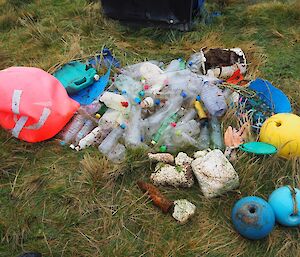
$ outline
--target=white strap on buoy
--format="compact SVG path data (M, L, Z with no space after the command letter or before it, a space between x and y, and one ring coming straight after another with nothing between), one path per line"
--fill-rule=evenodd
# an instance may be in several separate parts
M12 135L18 139L19 135L23 128L25 128L31 130L37 130L41 128L44 125L51 113L50 109L46 107L43 108L43 111L38 122L29 126L26 127L25 125L29 118L28 116L22 116L18 119L16 115L20 115L20 106L21 98L23 91L21 90L14 90L12 98L12 112L15 114L14 119L15 123L16 123L14 128L12 130Z

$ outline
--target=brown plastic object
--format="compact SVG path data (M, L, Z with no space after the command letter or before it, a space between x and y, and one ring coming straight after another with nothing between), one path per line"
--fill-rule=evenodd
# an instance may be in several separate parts
M173 206L174 205L173 201L171 201L161 194L161 192L153 185L152 184L141 181L138 181L137 183L139 187L143 192L147 192L153 202L153 204L161 209L163 213L168 213Z

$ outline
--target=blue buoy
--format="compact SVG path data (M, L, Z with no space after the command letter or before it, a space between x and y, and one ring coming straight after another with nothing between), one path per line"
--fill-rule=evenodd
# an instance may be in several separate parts
M240 199L233 207L232 214L232 218L233 224L235 228L240 234L246 238L254 240L261 239L265 237L273 230L275 223L275 216L271 206L266 201L259 197L251 196Z
M283 186L273 191L269 197L268 201L272 208L275 214L276 221L282 225L291 227L300 225L300 189L294 188L287 186Z

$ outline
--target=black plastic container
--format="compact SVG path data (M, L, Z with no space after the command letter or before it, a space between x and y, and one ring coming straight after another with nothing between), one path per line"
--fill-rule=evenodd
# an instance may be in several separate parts
M134 23L157 25L161 27L173 27L182 30L189 30L191 27L194 14L199 10L200 4L204 1L194 0L101 0L103 9L105 14L109 17L123 21L136 22Z

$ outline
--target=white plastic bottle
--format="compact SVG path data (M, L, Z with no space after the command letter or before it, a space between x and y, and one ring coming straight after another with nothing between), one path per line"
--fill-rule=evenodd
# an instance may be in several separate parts
M120 111L124 113L129 113L130 111L130 102L128 98L127 98L123 95L116 94L111 92L104 92L104 94L100 97L100 101L102 102L109 108Z
M78 151L82 150L92 145L97 145L95 144L100 143L101 132L101 128L99 127L97 127L90 132L90 133L80 140L78 144L75 148Z

